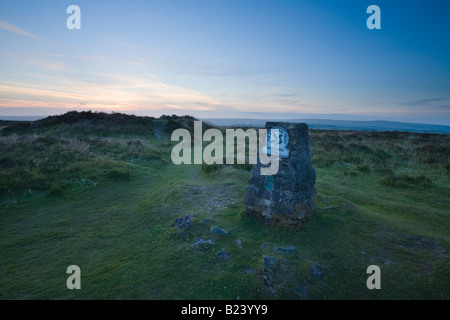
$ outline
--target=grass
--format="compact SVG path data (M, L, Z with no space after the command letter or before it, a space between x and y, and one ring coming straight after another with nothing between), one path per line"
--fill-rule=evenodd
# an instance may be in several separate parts
M51 118L46 125L13 124L0 132L0 182L0 299L237 299L393 299L448 299L450 295L449 231L450 187L449 176L450 136L443 135L380 132L310 131L313 164L316 168L319 209L301 231L266 226L255 218L244 216L243 198L249 175L247 166L220 165L209 168L201 165L174 166L170 160L170 131L164 126L192 128L191 118L167 116L160 119L141 119L113 116L109 125L107 116L95 114L71 114L61 119ZM270 295L263 281L261 269L263 254L275 257L281 264L277 279L275 295ZM82 290L67 290L65 269L73 263L81 267ZM366 268L373 264L381 266L382 290L368 290ZM174 220L189 213L195 222L184 233L172 227ZM317 280L308 273L313 264L320 265L325 276ZM121 130L113 132L115 117L121 118L122 127L132 128L137 134ZM192 247L197 238L214 240L215 244L203 247ZM218 226L228 231L229 235L210 235L210 226ZM273 252L277 247L296 246L294 253ZM221 249L229 252L230 260L216 256ZM236 239L242 239L242 250L235 245ZM156 136L154 127L161 128Z

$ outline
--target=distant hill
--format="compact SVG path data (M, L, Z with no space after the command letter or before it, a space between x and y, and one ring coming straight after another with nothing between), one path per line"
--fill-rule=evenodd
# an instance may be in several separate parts
M245 127L263 127L267 121L279 121L299 123L299 122L308 124L309 128L314 129L340 130L363 131L398 131L409 132L432 133L450 134L450 126L412 123L408 123L388 121L357 121L335 120L313 119L292 119L288 120L284 119L272 119L268 120L262 119L231 119L208 118L203 120L213 125L218 126Z
M96 133L104 136L120 134L129 135L155 135L159 137L163 132L169 134L174 130L180 128L184 128L193 133L195 118L190 116L163 115L158 118L143 116L138 116L119 113L111 113L84 111L80 112L76 111L70 111L60 115L49 116L38 120L31 121L19 120L0 120L0 136L15 134L41 134L45 133L60 135L65 135L69 134L78 135L82 135ZM210 128L205 122L203 130Z
M170 116L164 115L158 118L130 115L118 113L110 113L83 111L84 112L71 111L61 115L51 116L45 118L29 116L15 117L0 116L0 130L9 127L1 133L5 134L13 131L22 133L39 129L60 127L61 130L74 129L79 131L83 131L95 129L104 131L104 133L144 133L153 132L153 127L157 122L164 121L164 131L169 131L182 127L192 130L195 118L188 116ZM225 127L264 127L267 121L279 121L299 123L307 123L310 129L339 130L362 131L396 131L405 132L428 133L450 134L450 126L388 121L365 121L343 120L309 119L280 119L222 118L204 118L203 121L214 126ZM204 124L204 129L208 128L208 124Z

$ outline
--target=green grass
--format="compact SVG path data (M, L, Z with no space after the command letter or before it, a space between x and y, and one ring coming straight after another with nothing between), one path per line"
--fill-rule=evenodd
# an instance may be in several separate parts
M90 123L77 134L76 127L81 126L78 117L63 134L54 128L63 125L57 121L41 129L9 129L0 140L1 189L0 194L0 299L237 299L356 299L448 299L450 295L450 266L448 252L450 245L450 228L449 136L430 134L310 131L313 163L316 168L319 209L301 231L266 226L259 220L244 215L243 198L249 175L247 167L224 165L208 169L200 165L174 166L170 160L170 134L164 130L159 141L151 131L135 136L122 132L110 135L98 134L99 128ZM272 256L281 261L281 271L277 274L276 295L270 296L261 276L262 255ZM82 290L67 290L65 269L72 263L81 267ZM382 290L368 290L366 268L373 264L381 266ZM172 227L174 220L189 213L195 222L182 234ZM324 279L317 279L309 275L310 266L321 263ZM191 245L198 238L215 240L215 245L197 249ZM228 235L210 235L210 226L218 226L228 231ZM295 252L290 254L272 252L281 246L296 246ZM229 251L231 259L225 260L216 255L221 250ZM176 127L177 117L165 117L162 121ZM306 298L296 291L301 284L307 290ZM189 128L188 117L177 124ZM242 238L242 250L234 243ZM131 124L137 127L140 120L132 119ZM141 145L129 141L138 139Z

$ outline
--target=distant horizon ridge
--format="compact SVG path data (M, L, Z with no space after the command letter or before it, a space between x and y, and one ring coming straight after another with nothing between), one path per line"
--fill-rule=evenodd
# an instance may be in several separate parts
M432 133L439 133L450 134L450 125L410 122L387 120L351 120L309 117L305 118L269 118L271 119L244 117L223 118L194 117L200 120L210 123L217 126L246 127L263 127L267 121L294 122L292 123L305 122L312 129L337 130L372 131L394 131ZM4 116L0 116L0 120L7 121L35 121L46 118L51 116L38 115ZM60 116L66 113L51 115L53 116ZM100 111L100 113L113 114L113 113ZM139 117L143 115L135 115ZM129 115L134 117L134 114Z

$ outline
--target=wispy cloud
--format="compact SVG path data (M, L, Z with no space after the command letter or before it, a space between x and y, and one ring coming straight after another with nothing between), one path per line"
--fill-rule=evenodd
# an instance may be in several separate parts
M413 107L438 108L436 109L450 109L450 104L442 103L443 102L448 101L448 99L440 98L427 98L429 99L425 99L408 102L402 102L397 104L399 105Z
M274 72L269 70L263 70L247 67L229 64L220 63L218 64L201 65L189 66L185 66L173 74L173 77L176 77L180 75L189 75L212 76L223 77L242 76L268 74Z
M40 40L45 40L45 39L39 36L29 32L16 26L5 21L0 19L0 29L6 30L10 32L24 36L35 39Z
M9 98L0 100L0 107L21 107L38 106L42 102L53 106L56 102L57 107L76 108L90 107L96 109L119 110L123 111L131 109L180 109L189 108L193 110L213 110L214 106L218 104L216 100L199 92L167 84L154 75L150 74L140 77L128 74L117 74L111 73L107 74L95 73L88 76L99 80L97 85L75 78L65 78L51 84L42 84L22 82L0 81L0 97ZM198 101L205 105L197 105Z

